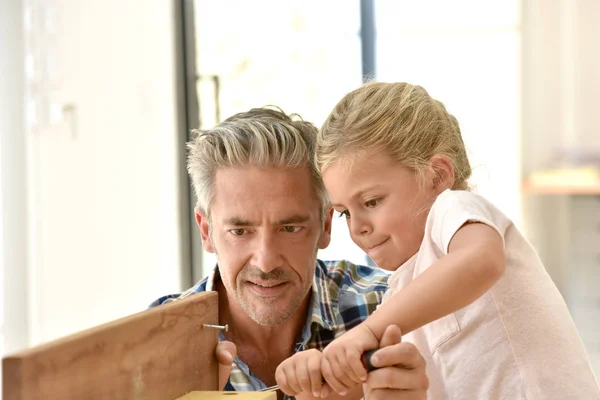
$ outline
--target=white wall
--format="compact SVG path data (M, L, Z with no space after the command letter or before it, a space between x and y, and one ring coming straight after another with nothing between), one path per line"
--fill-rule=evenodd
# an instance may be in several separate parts
M187 227L181 216L186 195L182 187L187 184L180 162L184 150L180 136L184 134L178 60L181 30L176 21L176 2L159 0L52 0L32 1L25 5L25 46L27 102L27 122L29 265L28 289L30 346L48 340L142 310L159 295L180 290L186 280L182 265L187 264L184 232ZM3 265L8 272L23 265Z
M3 348L7 353L28 345L26 281L27 277L26 216L26 187L24 117L23 113L24 95L24 42L22 28L22 6L20 0L2 0L0 4L0 161L1 184L0 188L2 212L0 216L1 227L0 238L0 356Z

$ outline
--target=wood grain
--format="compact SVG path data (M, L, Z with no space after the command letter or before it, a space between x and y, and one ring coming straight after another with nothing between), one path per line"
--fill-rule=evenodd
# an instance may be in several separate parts
M60 399L81 399L94 400L98 399L157 400L174 399L195 390L217 390L218 367L214 353L219 333L214 329L202 328L203 323L218 324L218 303L216 291L198 294L126 317L7 357L3 361L3 400Z
M255 392L231 392L209 391L196 391L188 394L175 400L276 400L277 396L275 391Z

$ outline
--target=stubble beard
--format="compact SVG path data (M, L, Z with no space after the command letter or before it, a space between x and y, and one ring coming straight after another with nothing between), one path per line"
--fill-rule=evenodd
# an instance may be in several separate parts
M253 321L262 326L276 326L282 324L290 318L299 307L305 297L312 287L312 276L309 278L310 284L303 292L297 291L285 309L280 311L275 311L267 313L261 313L253 306L251 301L241 293L240 287L240 281L238 281L237 287L234 293L235 299L241 307ZM267 305L276 301L277 298L258 298L255 300ZM266 274L259 272L264 275L268 276L274 273L280 276L281 272L276 270ZM212 223L209 226L209 234L212 240ZM314 254L316 263L318 248L316 248ZM218 256L218 252L216 246L214 247L215 255ZM319 241L323 231L321 230Z
M263 280L280 279L289 274L286 271L276 270L266 273L256 270L251 272L241 273L238 278L239 279L235 295L237 302L253 321L262 326L274 326L282 324L290 318L299 307L309 289L301 291L295 286L293 296L283 310L272 309L268 310L269 306L282 298L278 297L264 297L254 296L249 292L244 293L239 289L244 286L242 283L246 277L259 274ZM285 279L286 281L296 283L299 281L295 279Z
M296 296L291 300L287 307L283 310L275 311L260 311L245 297L240 294L236 293L237 300L242 308L254 322L262 326L275 326L283 324L299 307L300 303ZM267 306L277 300L277 298L264 298L255 300Z

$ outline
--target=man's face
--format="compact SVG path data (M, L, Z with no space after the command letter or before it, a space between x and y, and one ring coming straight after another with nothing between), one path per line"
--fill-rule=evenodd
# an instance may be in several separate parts
M257 323L263 325L279 325L296 311L307 295L312 283L318 248L324 248L330 243L331 213L322 222L320 218L320 205L312 184L310 171L306 168L252 168L224 168L217 171L215 178L215 194L210 207L210 221L198 212L197 216L205 251L216 253L220 274L230 300L236 302Z

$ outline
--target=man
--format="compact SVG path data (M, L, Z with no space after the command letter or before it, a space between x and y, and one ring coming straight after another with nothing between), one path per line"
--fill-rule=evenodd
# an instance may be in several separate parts
M282 112L270 109L255 109L233 116L210 130L195 132L199 135L189 145L188 167L198 199L196 218L205 251L216 253L218 265L208 277L180 295L165 296L154 302L154 306L199 292L213 290L219 293L219 324L230 326L227 333L221 332L217 356L227 379L225 390L260 390L275 384L275 371L278 365L297 351L309 349L321 350L336 337L362 322L377 307L387 287L387 273L378 269L354 265L348 262L324 262L316 259L318 249L326 248L330 241L332 212L326 191L313 163L316 128L311 123L293 119ZM401 343L398 329L391 326L380 346L386 348L378 352L380 370L372 371L363 387L369 398L424 398L427 384L423 359L410 344ZM363 388L358 384L346 398L361 398Z

